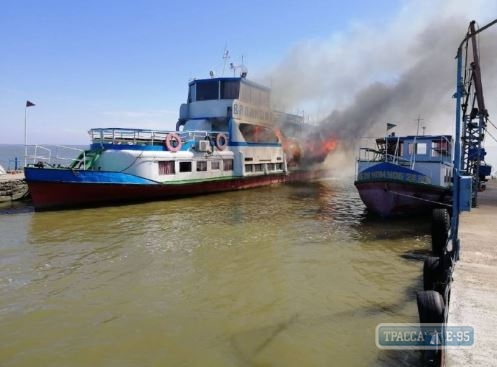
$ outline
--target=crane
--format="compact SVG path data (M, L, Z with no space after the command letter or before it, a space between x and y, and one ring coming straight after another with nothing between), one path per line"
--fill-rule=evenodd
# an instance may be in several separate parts
M463 126L461 140L462 145L461 150L461 167L462 175L472 176L472 206L476 207L478 192L485 189L486 176L489 176L491 172L491 166L485 163L485 158L486 152L483 146L489 115L485 105L482 82L478 44L476 36L481 30L476 31L476 22L471 20L467 35L463 44L465 57L464 74L462 85L463 100L461 104L462 114L462 122Z

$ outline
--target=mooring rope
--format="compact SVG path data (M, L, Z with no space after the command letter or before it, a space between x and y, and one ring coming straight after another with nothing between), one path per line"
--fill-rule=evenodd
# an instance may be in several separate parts
M414 199L440 205L448 207L453 207L451 206L453 205L440 202L430 200L417 197L411 195L403 194L402 193L390 190L388 190L392 193L401 196L408 197Z

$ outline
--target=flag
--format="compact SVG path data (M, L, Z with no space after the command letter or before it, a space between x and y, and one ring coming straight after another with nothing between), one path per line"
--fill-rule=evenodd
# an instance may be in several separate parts
M35 105L35 104L28 100L26 102L26 107L36 106Z
M387 131L395 127L396 126L398 125L395 124L387 123Z

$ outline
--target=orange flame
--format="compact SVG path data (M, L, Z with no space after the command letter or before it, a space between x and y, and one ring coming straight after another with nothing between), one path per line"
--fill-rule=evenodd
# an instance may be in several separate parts
M319 163L325 160L328 154L335 150L339 142L338 138L330 137L324 139L318 136L309 136L306 138L300 140L286 137L281 130L277 129L276 134L282 145L284 151L287 156L289 165L294 165L300 162L301 159L311 163Z
M328 139L324 141L323 146L324 152L325 150L327 154L335 150L338 144L338 139L334 138L328 138Z

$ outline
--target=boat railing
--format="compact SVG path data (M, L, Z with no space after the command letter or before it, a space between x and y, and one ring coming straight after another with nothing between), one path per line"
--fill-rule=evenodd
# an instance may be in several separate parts
M360 148L359 151L359 156L358 160L361 161L370 161L368 162L383 161L384 159L385 153L381 151L375 149L369 148Z
M179 132L179 134L183 141L195 141L205 139L207 138L216 140L217 135L221 133L227 137L230 135L226 132L222 131L215 131L195 130L190 130L186 131Z
M375 162L386 161L391 162L398 163L409 162L397 154L391 154L387 153L383 150L381 150L370 148L360 148L359 153L359 161L364 161Z
M169 131L163 131L139 129L111 128L98 128L96 129L91 129L89 133L92 143L111 144L147 145L162 144Z
M368 162L390 162L401 165L406 165L410 164L410 160L402 157L397 154L389 154L384 151L371 148L360 148L359 153L359 161Z
M85 162L86 162L86 153L84 149L80 149L78 148L59 145L57 145L56 147L55 145L56 151L55 157L57 164L64 166L67 166L81 159ZM62 156L60 152L66 153L67 150L71 152L78 152L77 156L78 158Z
M78 152L77 156L82 154L84 160L85 152L83 149L60 145L56 145L48 147L40 145L32 145L28 147L26 158L26 162L31 165L41 167L46 165L54 167L63 167L68 166L75 161L79 159L74 157L74 152Z
M397 154L386 154L385 157L384 161L391 162L395 164L404 165L410 164L411 163L409 159L406 159L401 156Z
M98 128L96 129L91 129L89 133L92 143L97 144L113 144L144 145L162 145L168 134L174 133L178 134L183 142L198 140L207 138L214 139L218 133L223 133L228 136L227 132L217 131L202 131L198 130L178 131L165 131L155 130L135 129L113 128Z
M26 160L27 164L31 164L35 165L40 164L51 164L52 160L52 153L51 149L45 147L40 145L28 145L26 149L27 154L26 155Z

